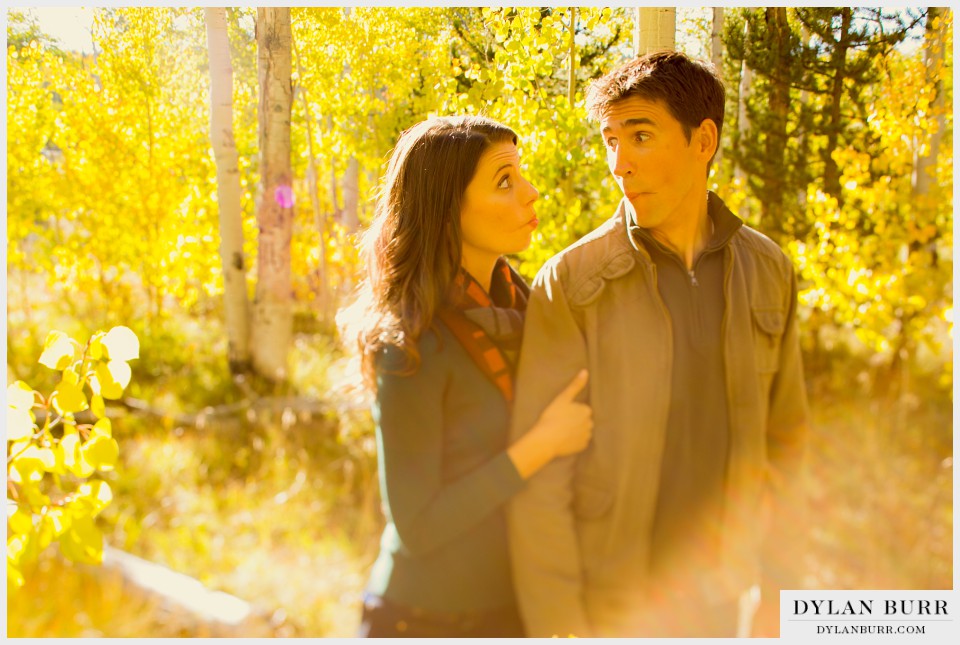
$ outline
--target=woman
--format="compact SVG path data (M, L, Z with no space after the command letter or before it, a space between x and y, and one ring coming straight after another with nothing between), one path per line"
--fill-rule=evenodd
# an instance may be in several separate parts
M354 330L367 383L377 392L372 414L377 425L380 483L387 522L367 589L360 635L372 637L511 637L524 635L512 587L503 505L533 473L555 457L579 452L587 445L592 424L589 407L572 400L587 381L582 372L544 412L537 424L516 443L506 445L514 377L528 287L502 256L526 249L537 223L533 207L539 193L521 174L516 134L504 126L483 117L431 118L403 132L392 154L372 224L362 245L369 272L358 302L359 330Z

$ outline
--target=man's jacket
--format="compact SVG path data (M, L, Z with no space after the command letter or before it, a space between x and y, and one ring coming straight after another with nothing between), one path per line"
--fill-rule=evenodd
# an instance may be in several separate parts
M624 201L615 215L603 225L547 262L536 277L529 302L517 381L517 396L511 432L512 441L528 430L555 395L584 367L590 372L586 398L593 410L594 428L590 446L581 454L555 460L534 476L509 505L511 556L520 606L530 636L638 636L644 607L656 585L648 570L669 403L673 349L670 318L658 292L656 270L644 246L628 238ZM730 433L720 569L704 572L704 582L720 598L730 598L760 581L761 555L765 538L774 555L795 558L789 546L795 533L796 490L806 435L807 410L796 318L796 280L791 262L773 241L743 225L724 248L724 310L722 332ZM721 200L711 192L707 207L727 209ZM698 392L689 392L690 405L696 405Z

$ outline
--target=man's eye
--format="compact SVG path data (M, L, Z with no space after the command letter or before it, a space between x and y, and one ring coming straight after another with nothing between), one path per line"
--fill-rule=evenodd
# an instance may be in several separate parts
M606 143L607 147L612 149L616 147L617 143L617 139L615 138L607 138Z
M649 134L645 132L638 132L634 135L635 141L642 143L649 139Z

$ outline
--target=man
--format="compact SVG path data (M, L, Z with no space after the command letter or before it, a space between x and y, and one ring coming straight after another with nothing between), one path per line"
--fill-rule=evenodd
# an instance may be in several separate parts
M580 369L588 368L595 430L591 444L582 454L556 461L535 476L509 506L511 553L521 609L530 636L744 636L760 585L770 631L777 635L779 588L797 588L787 569L800 558L798 539L803 522L797 491L808 417L796 319L796 280L790 260L770 239L744 225L707 186L708 169L719 143L724 111L724 89L711 67L674 52L658 52L633 60L596 81L587 94L588 113L599 123L610 169L624 196L613 218L546 263L537 276L528 306L512 434L515 439Z

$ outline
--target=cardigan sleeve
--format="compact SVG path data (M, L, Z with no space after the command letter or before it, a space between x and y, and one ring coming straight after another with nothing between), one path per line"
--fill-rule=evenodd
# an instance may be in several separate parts
M524 482L505 450L453 482L444 482L442 476L444 416L443 397L452 369L438 354L436 337L428 331L420 341L421 363L415 374L407 376L390 372L398 364L399 350L389 350L381 356L377 374L377 400L374 406L374 419L377 425L380 485L388 516L396 528L403 551L414 556L424 555L449 543L482 521L522 488Z

